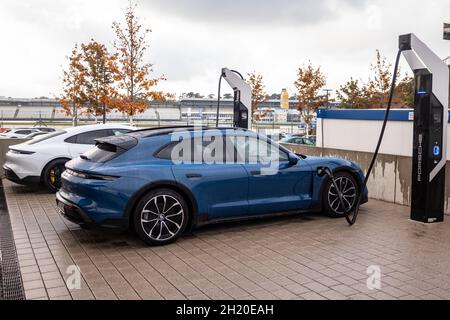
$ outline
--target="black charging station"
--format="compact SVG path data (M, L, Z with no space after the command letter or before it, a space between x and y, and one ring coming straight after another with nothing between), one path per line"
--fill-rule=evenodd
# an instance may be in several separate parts
M432 93L432 75L427 69L415 70L415 101L414 124L413 157L411 204L411 219L417 221L429 223L434 222L442 222L444 218L445 182L445 165L437 171L433 171L441 161L443 157L442 153L444 140L443 133L443 115L444 109L442 105Z
M445 188L445 178L447 155L448 100L449 96L449 68L441 59L413 34L400 36L399 43L400 49L414 72L415 82L413 155L412 166L411 209L411 220L428 223L442 222L444 218Z

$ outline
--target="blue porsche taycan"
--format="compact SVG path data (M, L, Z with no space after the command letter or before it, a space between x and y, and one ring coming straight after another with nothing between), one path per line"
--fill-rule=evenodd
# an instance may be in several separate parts
M342 159L310 157L295 154L265 137L248 130L229 128L214 129L186 127L182 128L165 128L142 130L120 136L98 139L96 147L66 164L66 170L62 176L62 187L57 194L57 205L60 213L66 218L83 226L93 225L108 228L134 228L138 235L149 244L160 245L175 241L185 230L209 223L306 212L323 211L333 217L342 217L346 209L354 207L361 192L362 204L368 201L368 190L361 190L364 177L362 170L357 164ZM347 208L343 208L334 184L325 176L318 174L318 170L325 167L332 169Z

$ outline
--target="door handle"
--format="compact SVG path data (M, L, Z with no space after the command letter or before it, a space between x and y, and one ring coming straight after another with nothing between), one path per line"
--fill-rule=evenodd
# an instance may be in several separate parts
M200 174L192 174L188 173L187 175L186 173L186 177L189 179L201 178L204 177Z
M254 176L261 176L262 174L261 175L261 170L254 170L256 171L251 171L251 175Z

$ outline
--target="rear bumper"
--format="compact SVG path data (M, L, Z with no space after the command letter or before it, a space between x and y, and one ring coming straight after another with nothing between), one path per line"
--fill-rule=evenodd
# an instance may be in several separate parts
M30 185L39 184L40 182L40 177L38 176L28 176L23 178L19 178L19 176L10 168L6 165L4 165L3 168L5 176L5 178L15 183L25 185Z
M119 230L119 231L128 229L129 224L127 219L109 219L105 220L100 223L95 222L78 206L72 202L66 199L58 192L56 195L57 210L60 215L69 221L84 227L91 228L96 228L110 230Z
M81 225L89 225L93 224L92 220L85 214L83 210L74 204L69 201L65 199L58 193L56 195L56 201L58 213L68 220L74 223Z

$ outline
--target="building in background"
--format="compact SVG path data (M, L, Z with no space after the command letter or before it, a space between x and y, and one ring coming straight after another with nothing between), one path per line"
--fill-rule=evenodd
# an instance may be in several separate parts
M281 109L287 110L291 109L289 107L289 95L286 89L284 88L281 93L280 105Z
M197 121L202 121L209 125L214 125L217 117L217 100L205 98L184 98L177 101L155 102L149 102L149 108L144 112L133 117L134 121L139 122L155 122L169 124L192 124ZM50 122L72 122L72 117L65 114L59 102L55 99L42 98L36 99L20 99L4 97L0 97L0 121L10 121L35 122L39 121ZM281 96L281 100L268 100L260 103L258 110L262 123L283 123L300 122L300 116L297 110L298 100L290 100L287 91L283 90ZM229 99L225 99L220 101L219 117L220 123L228 125L232 123L233 115L233 100ZM107 121L127 122L129 120L126 114L113 110L107 114ZM97 119L91 115L82 115L79 121L96 121Z

